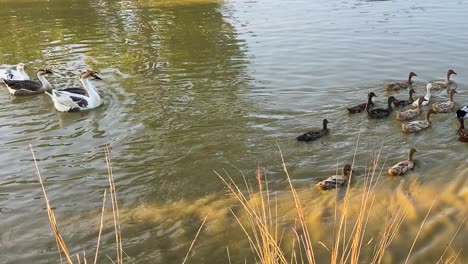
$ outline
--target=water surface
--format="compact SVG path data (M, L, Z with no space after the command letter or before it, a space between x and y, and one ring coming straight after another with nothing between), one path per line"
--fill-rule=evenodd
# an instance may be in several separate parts
M417 147L418 168L411 175L427 186L425 199L436 192L437 184L447 184L446 190L467 186L461 178L466 175L467 145L456 141L457 120L451 115L436 115L432 128L417 135L403 135L393 115L387 120L368 120L362 115L347 116L346 107L356 102L363 102L369 90L377 93L377 104L384 106L388 95L407 98L407 92L387 93L383 86L386 80L406 78L409 71L417 72L416 95L425 94L425 81L444 77L448 67L459 73L454 79L459 87L454 99L459 106L468 103L467 34L466 16L468 4L462 1L333 1L325 3L310 1L164 1L0 1L1 24L11 32L0 35L0 63L2 68L10 68L19 62L28 63L30 77L37 68L50 67L56 74L48 78L56 88L79 84L77 75L86 68L97 70L104 81L95 83L104 100L104 106L91 111L79 113L57 113L46 95L20 98L10 96L5 88L0 94L0 263L47 263L59 261L27 144L34 145L50 199L71 251L94 250L102 193L107 184L103 146L110 144L123 221L124 248L136 263L181 263L204 215L211 214L205 237L201 236L193 253L193 263L219 263L227 259L225 246L230 248L236 264L252 258L247 242L227 209L236 203L225 197L223 186L213 171L226 169L241 184L241 178L236 168L252 176L258 162L268 174L272 189L280 194L287 189L281 169L277 143L281 146L293 178L309 200L327 207L333 195L320 193L310 186L344 164L352 162L356 148L357 134L361 133L356 159L359 166L365 166L370 150L384 144L383 152L389 164L399 161L411 146ZM441 227L433 230L421 239L422 248L434 249L437 254L444 249L430 244L434 236L442 237L441 244L446 243L444 234L455 231L467 209L456 205L458 189L445 195L448 207L458 208L452 217L441 221ZM331 135L309 145L294 141L295 136L312 127L319 127L323 118L330 119ZM416 208L417 216L409 225L410 234L415 233L428 205ZM389 255L398 261L406 249L404 239L399 239ZM104 231L103 252L113 252L111 225ZM397 189L405 180L383 178L382 190ZM464 238L456 240L455 249L468 245L468 241ZM434 96L434 101L447 101L443 92ZM463 251L459 259L467 260ZM421 248L420 255L429 256Z

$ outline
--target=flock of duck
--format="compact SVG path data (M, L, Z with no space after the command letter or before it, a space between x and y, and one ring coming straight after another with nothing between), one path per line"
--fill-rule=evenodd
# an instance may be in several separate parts
M417 108L396 112L396 119L401 121L411 121L401 125L401 130L406 133L415 133L431 127L430 115L440 113L447 113L453 110L455 104L453 98L457 91L451 88L450 76L457 73L450 68L447 73L446 79L429 82L426 87L426 96L417 97L416 101L413 97L414 93L412 78L418 75L410 71L407 80L387 82L386 89L393 91L404 89L409 89L409 100L399 100L392 96L388 97L387 108L375 108L372 99L378 96L373 92L368 93L367 101L348 108L347 109L350 114L366 112L368 118L373 119L387 118L393 111L393 107L405 107L409 106ZM47 69L41 69L37 71L38 82L31 80L25 71L26 65L19 62L15 70L5 69L0 69L0 78L12 95L19 96L34 95L44 93L50 96L56 109L61 112L74 112L92 109L101 105L102 101L96 89L91 80L102 80L97 74L89 69L79 75L83 87L70 87L62 89L54 89L44 76L54 73ZM344 186L353 171L350 164L344 166L342 173L338 175L334 175L316 184L319 189L330 189ZM388 169L388 176L401 176L416 166L412 158L417 149L411 148L407 159L399 162ZM412 121L411 120L423 113L422 107L429 105L433 90L442 90L447 89L448 97L448 102L433 103L430 108L426 111L424 120ZM457 117L461 123L457 131L458 140L468 143L468 129L464 128L464 118L468 118L468 105L456 110ZM329 121L324 118L322 129L308 132L298 136L296 140L308 142L318 139L330 133L327 125Z
M430 116L433 114L452 112L455 105L453 97L457 92L452 86L451 76L458 73L449 68L445 79L432 81L427 83L425 96L423 96L413 99L414 91L412 78L418 75L413 72L410 72L407 80L386 82L386 90L395 91L402 89L409 89L409 96L408 100L399 100L392 96L388 97L387 104L387 108L375 108L372 99L378 96L373 92L368 93L367 101L348 108L347 109L350 114L360 113L365 111L369 119L381 119L389 117L395 108L411 106L416 108L400 111L396 111L396 119L400 121L409 121L401 124L401 130L405 133L415 133L427 129L431 126ZM344 185L348 180L352 172L352 166L348 164L344 166L341 174L331 176L324 180L317 183L316 187L323 190L336 188ZM413 156L416 151L416 148L410 148L407 159L401 161L389 168L387 172L389 176L401 176L415 167ZM464 126L464 118L468 118L468 106L464 106L456 111L456 115L461 125L456 132L458 139L463 142L468 142L468 130ZM423 113L422 106L428 106L432 95L432 91L442 90L446 89L448 96L448 102L433 103L425 113L424 120L410 121L415 118ZM318 139L329 134L328 120L324 118L322 129L310 131L297 137L297 140L308 142Z
M17 96L23 96L40 94L45 93L50 96L56 109L61 112L73 112L87 110L95 108L101 105L102 101L94 85L90 80L101 80L101 78L94 72L89 69L80 74L80 80L82 84L82 87L70 87L62 89L52 89L51 85L47 80L45 76L54 73L48 69L41 69L37 71L37 75L38 81L30 80L29 75L25 72L26 66L24 63L17 64L16 70L4 69L0 69L0 78L3 83L8 89L11 94Z

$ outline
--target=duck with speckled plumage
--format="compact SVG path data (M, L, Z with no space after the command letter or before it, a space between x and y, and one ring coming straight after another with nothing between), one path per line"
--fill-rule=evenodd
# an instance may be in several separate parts
M386 89L389 90L398 90L407 88L411 86L412 86L413 82L412 81L412 77L414 77L418 75L413 72L410 72L408 76L408 80L394 81L392 81L386 82Z
M414 153L417 152L416 149L412 148L409 151L408 155L408 159L406 160L401 161L396 164L388 169L388 175L391 176L401 176L407 172L408 170L412 170L414 168L415 164L413 157Z
M321 190L327 190L337 188L342 186L348 181L350 177L352 172L352 166L348 164L344 166L341 174L339 174L331 176L324 180L317 183L316 187Z

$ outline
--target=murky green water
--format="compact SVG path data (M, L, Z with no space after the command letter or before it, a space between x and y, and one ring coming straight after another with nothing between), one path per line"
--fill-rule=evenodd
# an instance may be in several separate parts
M59 74L48 78L55 87L78 85L77 74L88 67L97 70L104 81L96 83L105 105L87 113L57 113L47 95L19 98L11 97L4 87L0 93L0 263L58 263L58 257L28 147L33 144L44 176L49 197L71 251L94 250L102 193L107 184L103 146L111 145L114 172L123 217L124 247L135 263L178 263L182 261L204 215L214 214L205 237L201 236L193 253L192 263L222 263L227 261L226 245L234 252L233 260L241 263L251 250L241 233L232 231L235 222L226 209L234 203L227 202L222 184L213 171L226 169L241 183L235 166L251 176L258 162L265 167L274 190L280 193L287 189L281 169L276 143L281 145L293 178L304 190L336 169L337 164L352 162L358 133L362 132L356 158L364 165L370 148L378 146L385 137L384 152L390 164L400 160L410 146L418 148L416 173L424 183L441 182L448 184L466 174L467 145L456 141L457 119L447 115L434 115L433 128L417 135L402 135L393 116L386 120L369 120L361 115L348 116L345 109L348 105L365 100L367 92L373 90L378 96L378 104L383 105L387 94L383 85L387 79L405 79L409 70L417 73L416 95L425 95L425 81L444 77L449 66L459 74L453 79L459 84L455 100L459 105L468 103L467 22L468 3L461 1L333 1L325 3L314 1L171 1L18 1L0 0L2 23L0 38L0 68L12 67L19 62L28 63L30 77L39 67L48 67ZM309 128L320 126L322 118L330 119L331 136L309 144L294 141L295 136ZM421 241L425 246L436 236L456 227L466 207ZM113 251L111 226L104 230L102 261ZM400 180L384 179L384 188L395 188ZM309 188L315 201L331 197ZM446 95L442 92L434 97L434 101L446 101ZM455 246L462 247L468 245L465 235ZM397 98L408 97L404 90ZM468 259L462 251L461 259Z

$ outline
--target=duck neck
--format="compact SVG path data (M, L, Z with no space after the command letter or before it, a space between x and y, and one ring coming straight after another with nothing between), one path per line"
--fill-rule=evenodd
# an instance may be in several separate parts
M420 110L421 110L422 105L423 101L423 99L418 99L418 105L417 109Z
M460 127L459 130L464 129L465 129L464 126L464 119L463 118L459 118L460 123Z
M431 90L432 89L428 88L426 94L424 98L427 100L429 100L431 96Z
M425 121L429 123L431 123L430 118L430 116L432 113L428 111L426 114L426 116Z
M409 161L413 161L413 159L414 151L412 150L411 149L408 155L408 159Z
M393 108L392 107L393 99L392 101L389 97L388 102L388 108L386 109L392 110Z
M49 83L45 77L45 75L39 74L37 76L42 85L43 88L47 90L50 90L52 88L50 83Z
M452 89L449 93L449 102L455 102L453 101L453 97L454 93Z
M412 82L412 76L413 78L412 74L409 74L408 79L408 84L411 84Z
M450 82L450 78L451 74L450 72L447 72L446 81L448 84Z
M414 102L413 96L413 92L410 90L409 94L409 98L410 102Z
M88 78L82 78L80 80L83 85L83 86L89 95L89 96L91 99L92 100L100 100L100 97L95 87L92 83Z
M369 112L370 106L372 103L372 97L370 96L368 96L368 100L366 106L366 112Z
M323 124L323 130L327 130L327 123L324 119Z

